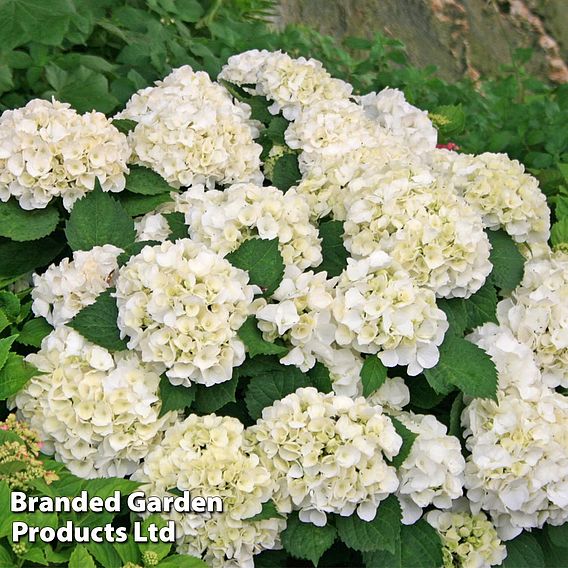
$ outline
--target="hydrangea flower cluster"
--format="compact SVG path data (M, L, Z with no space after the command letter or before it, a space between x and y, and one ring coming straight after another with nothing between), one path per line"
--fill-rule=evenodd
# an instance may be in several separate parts
M61 196L66 209L71 210L75 201L94 189L97 179L104 191L120 192L124 189L130 151L125 135L119 132L102 113L94 112L80 115L66 103L33 99L24 108L2 112L0 119L0 201L7 201L11 197L17 199L21 208L28 210L45 208L53 198Z

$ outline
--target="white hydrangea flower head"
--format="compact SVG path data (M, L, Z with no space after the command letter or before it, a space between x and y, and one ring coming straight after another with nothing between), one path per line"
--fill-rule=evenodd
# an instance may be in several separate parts
M448 325L445 313L436 306L434 293L427 289L418 287L407 273L384 252L378 251L361 260L348 259L348 266L339 277L333 307L333 314L338 324L335 339L339 345L350 345L359 352L377 354L386 367L406 365L408 374L412 376L419 374L423 369L435 366L439 359L438 347L442 342Z
M366 398L369 404L382 406L385 412L396 415L406 406L410 403L410 391L406 385L403 378L399 377L387 377L384 383L375 391L371 395Z
M513 538L524 529L541 528L545 523L560 525L568 521L568 481L567 472L568 454L565 442L568 430L568 398L544 387L539 400L521 400L515 392L498 392L498 402L482 399L474 399L467 407L462 415L466 446L471 453L466 463L465 484L473 512L483 509L490 514L501 537L506 540Z
M97 180L104 191L121 192L125 187L125 175L128 171L127 162L130 152L125 135L119 132L103 114L95 111L80 115L66 103L34 99L22 108L4 111L0 118L0 201L7 201L12 195L22 208L28 210L45 208L54 197L62 197L64 207L70 212L75 201L94 189Z
M542 379L549 387L568 386L568 254L559 250L546 257L531 260L525 264L524 276L520 286L515 289L509 298L503 300L498 304L497 313L500 322L511 329L516 338L531 349L542 374Z
M33 274L33 288L31 294L33 300L32 309L36 316L43 317L53 326L60 326L66 324L84 307L94 303L99 294L113 285L116 278L118 266L118 257L123 251L119 248L109 244L102 246L96 246L88 251L74 251L72 260L65 258L58 265L53 264L41 275Z
M212 415L200 416L192 414L185 420L177 423L167 430L161 442L154 447L139 470L132 478L145 483L142 488L147 494L163 496L172 488L190 492L192 498L218 496L223 500L223 512L205 513L168 513L164 516L175 521L177 537L177 553L202 557L209 567L218 568L229 566L248 568L254 568L253 556L267 549L281 549L279 536L286 525L285 519L279 517L257 521L248 520L262 511L262 504L268 502L277 486L269 471L252 451L244 436L244 427L236 418Z
M116 117L137 121L137 126L128 135L133 162L153 169L174 187L187 186L201 183L211 188L216 183L226 184L240 181L263 182L260 167L261 146L253 142L259 133L257 123L250 119L250 106L234 100L225 88L211 81L207 73L201 71L195 72L187 65L174 70L165 78L133 95L122 112Z
M397 493L403 514L402 523L413 524L421 517L423 508L432 505L441 509L449 509L452 505L452 501L462 496L463 492L465 462L459 441L456 437L447 434L447 428L432 415L422 415L409 412L396 413L396 418L411 431L417 435L409 454L398 470L400 485Z
M113 354L101 347L86 341L80 334L65 326L60 326L45 338L38 353L28 355L26 360L36 366L42 374L34 376L10 402L18 408L18 417L27 421L39 434L44 443L43 450L65 464L73 474L85 478L123 476L133 473L168 426L177 420L177 412L169 412L159 418L161 403L159 396L160 373L164 368L142 362L136 353L122 352Z
M218 77L236 85L246 85L247 90L255 94L263 96L274 102L269 109L272 114L282 113L287 120L297 120L302 110L322 102L329 106L348 99L352 90L351 85L338 79L332 78L319 61L302 57L294 59L285 53L253 50L231 56ZM253 84L253 88L247 87Z
M371 407L362 397L354 400L348 397L320 393L314 387L302 388L265 408L256 424L248 429L247 436L254 450L279 486L273 498L278 509L284 513L299 509L300 520L324 527L327 521L327 513L336 513L347 517L355 512L363 520L372 520L382 500L397 489L398 481L395 468L387 464L385 458L390 459L399 452L402 442L391 421L378 407Z
M161 213L153 211L135 220L136 237L136 241L142 242L147 241L155 241L162 242L168 239L171 232L171 230L166 217Z
M358 352L350 348L340 347L333 341L327 349L320 349L317 354L317 359L321 363L328 369L334 393L341 396L346 396L353 398L362 396L363 391L361 379L360 375L363 364L363 359Z
M493 525L482 511L475 514L467 512L433 510L426 515L427 522L436 529L442 540L443 548L444 568L453 568L457 566L465 568L485 568L491 566L501 565L507 554L506 547L501 541Z
M249 278L246 272L233 267L229 262L204 246L189 239L179 239L174 243L167 241L160 245L144 247L138 255L134 256L120 269L116 283L116 294L118 310L118 324L122 337L128 337L128 349L138 349L144 361L164 364L167 368L166 374L172 384L189 386L193 382L210 385L230 380L233 368L245 360L244 344L237 336L237 331L247 318L257 287L248 284Z
M292 188L285 193L272 186L264 187L254 184L241 183L230 186L223 191L213 190L206 191L202 185L196 185L180 196L179 201L186 204L185 222L189 227L189 235L194 241L202 243L223 256L235 250L245 241L254 237L265 239L279 239L279 249L286 265L295 265L301 269L320 264L322 260L321 243L316 227L310 223L310 214L308 204Z
M437 131L428 116L427 112L417 108L406 101L404 93L397 89L386 88L378 93L373 92L357 98L359 102L363 107L367 116L375 120L392 135L400 139L401 143L409 147L414 153L419 154L430 152L436 148L437 140Z
M458 193L483 216L484 225L491 229L503 228L516 242L547 242L550 232L550 212L545 196L540 189L537 179L525 172L524 166L516 160L512 160L505 154L485 153L477 156L442 150L438 150L433 154L436 167L450 177L450 182Z

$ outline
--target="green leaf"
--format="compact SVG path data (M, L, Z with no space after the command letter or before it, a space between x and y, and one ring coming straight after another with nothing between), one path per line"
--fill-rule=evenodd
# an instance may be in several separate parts
M67 324L77 331L88 340L111 351L119 351L127 349L126 341L120 338L120 333L117 326L118 310L115 299L111 295L114 289L109 289L99 295L94 303L84 308Z
M204 12L203 8L200 3L196 0L175 0L175 13L179 16L182 21L193 23L198 21L202 17Z
M439 535L436 530L423 519L421 519L413 525L406 526L402 525L400 529L401 549L401 566L404 568L438 568L443 565L442 543Z
M140 543L139 548L142 554L147 551L157 554L158 560L162 560L169 552L171 548L171 543L160 542L158 543L149 542L145 543ZM149 536L148 529L151 524L156 525L160 529L167 526L167 522L158 514L152 514L143 521L141 529L141 534L144 536Z
M185 215L180 212L172 212L172 213L163 214L168 223L170 230L170 234L168 237L169 240L174 241L181 239L185 239L189 238L188 231L188 227L185 222Z
M287 527L281 534L282 543L286 551L296 558L310 560L316 567L324 552L332 546L335 540L337 532L335 528L329 523L322 527L318 527L310 523L304 523L299 520L298 515L295 513L288 517Z
M270 500L262 504L262 511L254 516L247 519L249 521L257 521L279 517L280 519L284 516L278 512L276 507L273 501Z
M27 468L28 463L23 461L9 461L0 463L0 475L9 475L23 470Z
M521 281L523 276L525 261L511 237L505 231L500 230L496 231L486 231L492 247L490 254L490 260L493 265L493 270L491 274L492 281L500 288L505 291L510 291L516 288Z
M472 329L488 322L498 323L496 315L497 299L497 294L494 285L488 280L479 290L464 302L467 310L467 328Z
M363 387L363 395L365 398L369 396L383 385L387 377L387 370L378 357L371 355L365 359L360 372L360 376Z
M22 242L18 242L10 240L0 241L0 278L5 278L18 277L32 270L36 270L48 264L61 252L66 244L51 237L46 237L37 241Z
M273 185L285 193L291 187L297 184L302 177L298 163L298 157L296 153L286 153L278 158L274 164L271 180Z
M463 400L463 394L459 393L454 400L451 407L450 412L450 424L448 432L449 435L453 435L459 439L461 439L462 435L461 424L461 415L465 406Z
M10 325L10 321L3 310L1 308L0 311L0 333L7 327Z
M111 543L107 542L97 543L91 542L86 545L89 552L100 565L104 568L115 568L122 565L122 562L118 554L113 547Z
M461 106L446 105L436 107L433 111L428 113L428 115L440 133L444 136L450 136L461 133L465 126L465 113Z
M118 554L125 565L129 563L138 564L141 559L140 551L137 545L130 537L126 542L118 543L114 543L113 546L115 550Z
M3 367L7 360L10 349L12 345L18 336L19 335L12 335L5 338L0 339L0 369Z
M256 375L250 379L245 396L245 402L250 416L255 420L261 417L263 408L271 405L276 401L297 390L298 388L310 386L306 376L295 367L290 367L289 371L277 372Z
M266 240L258 238L253 238L242 243L238 249L226 256L227 260L234 266L243 270L248 271L251 283L257 285L262 289L264 294L268 296L274 292L282 280L284 272L284 262L280 252L278 239L274 239Z
M109 85L107 77L100 73L92 70L80 65L77 69L73 70L68 79L62 87L58 89L55 95L57 99L69 103L77 110L82 113L96 110L107 114L113 111L119 103L118 99L111 94L109 90Z
M455 385L467 396L496 399L498 381L496 368L488 355L480 348L466 340L451 334L447 334L440 348L440 360L434 368L423 370L429 383L437 392L441 392L441 384L444 388L448 385Z
M551 230L551 242L554 247L559 245L568 243L568 217L564 217L558 221L553 224Z
M15 515L10 508L11 490L5 481L0 480L0 509L3 513L0 517L0 538L12 534L12 525Z
M166 375L162 375L160 381L159 389L160 393L160 397L162 404L159 415L162 416L170 411L181 410L191 407L195 399L196 391L195 387L186 387L181 385L177 386L172 385Z
M448 393L456 389L452 385L448 385L444 392L440 393L432 388L424 376L413 377L408 383L408 385L410 392L412 405L422 409L429 410L436 406L446 397Z
M284 134L290 123L282 116L275 116L270 122L265 132L268 137L273 143L278 144L285 144Z
M266 341L263 339L261 331L257 327L255 316L249 316L243 325L239 329L237 333L239 337L244 343L250 357L254 357L257 355L282 355L287 353L289 349L284 346Z
M136 233L133 222L120 203L108 194L103 192L97 184L97 188L75 203L66 226L66 234L70 247L74 250L89 250L95 246L101 246L105 244L111 244L124 249L135 241Z
M68 567L71 568L96 568L96 566L93 558L85 546L81 545L76 545L70 557Z
M121 133L126 134L134 130L138 123L136 121L128 119L112 119L112 123L114 127L118 129Z
M29 549L23 557L26 561L48 567L49 563L46 559L45 552L47 545L43 545L39 544Z
M130 172L126 178L126 189L132 193L144 195L156 195L175 191L166 181L162 176L150 169L139 165L129 165Z
M120 201L124 209L130 217L135 217L143 215L156 209L159 205L172 201L171 195L166 193L147 196L148 195L133 194L126 191L120 193L119 196Z
M311 385L315 387L319 391L325 393L329 393L333 391L331 377L328 369L321 362L317 362L307 373L310 380Z
M339 221L327 221L320 224L319 229L319 234L322 240L322 248L323 262L315 269L318 271L326 271L329 278L340 275L347 265L347 259L349 255L344 246L343 237L343 222Z
M202 560L196 557L191 556L183 554L183 555L176 554L168 557L163 560L156 565L156 568L208 568L208 565Z
M392 460L392 465L398 469L403 463L409 455L412 449L413 444L417 437L417 434L408 429L404 424L394 417L390 418L397 432L401 437L403 441L400 451Z
M39 239L50 234L56 229L59 219L59 213L55 207L47 207L43 209L37 209L29 211L22 209L15 199L11 199L4 203L0 203L0 236L9 238L15 241L31 241Z
M64 549L60 551L56 551L48 546L45 551L45 556L47 561L51 563L58 564L68 563L70 556L72 552L72 549ZM95 543L97 547L103 547L103 543L97 544ZM103 565L104 568L108 568L108 567Z
M468 319L468 314L466 302L457 298L451 299L436 299L437 306L445 312L448 322L450 326L449 331L457 334L461 336L467 327Z
M9 321L14 322L18 319L21 307L20 299L13 293L9 291L5 290L0 290L0 308L7 317L8 317Z
M502 564L502 568L545 568L545 559L542 549L534 536L526 532L523 532L513 540L507 541L507 556Z
M31 378L40 372L32 365L24 361L23 357L14 353L9 353L5 363L0 372L0 400L3 400L17 393Z
M27 321L24 325L16 341L21 344L38 348L40 347L42 341L53 329L44 318L34 318L34 319Z
M0 565L4 568L18 568L18 565L14 561L12 555L6 547L0 545Z
M236 401L236 390L238 379L234 376L231 380L227 381L207 387L203 385L197 385L195 401L195 408L199 413L206 414L212 413L223 407L227 403Z
M568 524L567 523L557 526L553 526L549 524L546 525L546 532L549 539L553 545L563 548L568 548Z
M396 546L401 524L401 510L397 499L393 494L380 503L375 518L371 521L365 521L361 519L355 513L347 517L336 516L336 524L339 537L348 547L361 552L384 550L395 553Z

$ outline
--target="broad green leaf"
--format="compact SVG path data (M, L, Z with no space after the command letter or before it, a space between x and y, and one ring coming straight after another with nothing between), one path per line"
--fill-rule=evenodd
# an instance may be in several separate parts
M126 178L126 189L132 193L146 195L156 195L176 191L166 182L162 176L150 169L139 165L129 165L130 172Z
M100 565L104 568L115 568L118 566L122 566L122 562L118 554L110 542L105 542L99 543L91 542L85 545L89 552Z
M281 372L288 371L289 367L282 364L276 356L258 355L253 358L247 357L243 363L233 371L236 377L251 377L258 374L269 373L274 371Z
M450 412L450 424L448 434L455 436L460 440L462 435L461 422L461 415L464 409L463 394L459 393L454 400L451 407Z
M27 462L21 461L8 461L0 463L0 475L8 475L24 470L28 466Z
M436 530L423 519L421 519L417 522L410 526L402 525L400 529L401 549L401 564L402 568L438 568L443 565L442 543L439 535Z
M318 272L323 271L327 272L328 277L338 276L344 270L347 265L347 259L349 255L343 243L343 222L339 221L327 221L320 224L319 229L319 234L322 240L322 249L323 261L316 269Z
M245 397L245 402L250 416L255 420L261 417L263 408L271 405L276 401L297 390L298 388L310 386L307 376L302 373L295 367L290 367L289 372L274 372L267 374L260 374L251 378L247 387Z
M6 314L1 308L0 311L0 333L10 325L10 321L6 315Z
M120 338L120 333L117 326L118 310L115 298L111 297L112 289L109 289L99 295L94 303L83 308L67 325L77 331L88 340L111 351L119 351L127 349L126 341Z
M65 245L65 243L50 237L46 237L37 241L21 242L0 239L0 278L10 278L20 276L32 270L38 269L48 264L61 252Z
M145 543L139 543L139 548L142 554L148 551L156 554L158 559L161 560L168 554L171 548L171 543L161 542L156 543L150 542ZM148 529L151 524L157 525L158 529L167 526L167 522L158 514L152 514L143 521L141 529L141 534L145 536L149 536Z
M140 552L138 546L131 537L125 542L119 543L114 543L113 546L115 550L118 554L124 564L132 563L136 564L140 563L141 557Z
M51 563L56 564L67 564L73 549L64 549L60 551L56 551L48 546L45 551L46 560ZM99 544L95 543L97 547L103 547L104 543ZM107 567L103 565L103 568L109 568Z
M119 194L120 201L124 209L130 217L135 217L143 215L150 212L163 203L170 202L172 201L171 195L166 193L155 195L145 195L135 194L125 191Z
M287 527L281 535L282 543L286 551L296 558L309 560L316 566L324 552L332 546L336 538L337 531L330 523L322 527L318 527L310 523L304 523L298 519L298 515L295 513L288 517Z
M197 385L195 400L195 409L200 413L207 414L213 413L228 403L236 401L236 390L238 379L234 376L231 380L216 384L209 387L202 385Z
M444 105L435 108L433 111L428 113L428 115L436 127L443 136L450 136L461 133L465 126L465 112L461 106L448 105Z
M396 497L393 494L379 504L375 518L371 521L364 521L355 513L346 517L336 516L336 524L339 537L348 547L361 552L367 552L377 550L385 550L394 553L401 526L401 509Z
M265 132L269 139L276 144L285 144L284 134L290 123L282 116L275 116L270 122Z
M202 17L204 12L203 8L200 3L196 0L175 0L175 13L179 16L182 21L187 22L193 23L198 21Z
M108 194L103 192L98 185L97 188L75 203L66 226L66 234L70 247L74 250L89 250L96 246L101 246L105 244L111 244L124 249L135 241L136 233L133 222L120 203Z
M557 526L553 526L549 524L546 525L546 532L551 543L556 546L563 548L568 548L568 524L567 523Z
M328 369L321 362L316 362L314 366L307 373L310 380L311 385L315 387L319 391L325 393L329 393L333 391L331 377Z
M161 561L156 565L156 568L208 568L208 565L202 560L196 557L191 556L187 555L181 555L177 554L168 557Z
M22 209L14 198L4 203L0 203L0 236L9 238L15 241L32 241L37 240L50 234L56 229L59 219L59 213L55 207L49 206L43 209L37 209L29 211Z
M84 545L76 545L70 557L68 567L71 568L96 568L96 566L93 558Z
M266 550L257 555L255 555L254 560L255 568L282 568L287 565L288 556L285 550Z
M398 469L403 463L409 455L412 449L413 444L417 437L417 434L408 429L404 424L394 417L390 418L397 432L401 437L403 441L400 451L392 460L392 465Z
M5 363L0 372L0 400L3 400L17 393L31 378L40 372L32 365L26 362L23 357L14 353L9 353Z
M16 564L14 560L12 555L8 549L1 545L0 546L0 565L4 568L18 568L18 564ZM0 525L1 527L1 522Z
M188 231L188 227L185 222L185 217L183 213L179 212L175 212L171 213L163 214L168 223L170 230L170 234L168 237L169 240L174 241L181 239L185 239L189 238Z
M20 311L21 307L21 303L19 298L13 293L9 291L5 290L0 290L0 308L3 312L8 318L11 322L15 322L18 318Z
M493 269L490 276L493 282L500 288L506 291L510 291L516 288L521 281L523 276L525 261L511 237L501 229L497 231L486 231L492 247L490 254L490 260L493 265Z
M270 500L262 504L262 511L254 516L247 519L249 521L258 521L278 517L282 518L283 516L278 512L276 507L273 501Z
M546 564L542 549L535 537L529 533L523 532L513 540L507 541L506 545L507 549L507 556L502 564L502 568L544 568Z
M296 153L286 153L277 159L274 165L271 178L272 184L283 192L285 192L293 186L297 184L302 177L298 163L298 157Z
M289 349L284 346L266 341L263 339L261 331L257 328L256 318L253 316L249 316L243 325L239 329L237 333L239 337L244 343L250 357L252 358L258 355L283 355L287 353Z
M16 341L21 344L38 348L40 347L42 341L53 329L44 318L34 318L34 319L27 321L24 325Z
M564 217L558 221L553 224L551 230L551 242L553 246L556 246L564 244L568 244L568 217Z
M0 538L12 534L12 523L14 520L15 514L11 512L10 505L11 491L6 482L0 480L0 509L3 513L0 517Z
M365 359L360 372L360 376L363 388L363 396L367 397L380 388L387 378L387 370L378 357L371 355Z
M176 386L172 385L168 378L164 375L162 375L159 386L160 396L162 403L160 411L160 416L161 416L172 410L182 410L191 407L195 399L196 391L195 387L187 387L182 385Z
M257 285L261 288L264 294L268 296L274 292L281 282L284 272L284 262L278 246L278 239L274 239L266 240L258 238L253 238L242 243L238 249L226 256L227 260L234 266L248 272L250 279L250 283Z
M407 385L410 391L412 405L422 409L429 410L438 405L446 396L450 392L456 388L451 385L447 386L446 392L439 393L431 387L429 383L424 376L420 375L409 380Z
M47 545L43 544L37 544L29 549L23 557L26 561L43 566L49 566L49 562L46 560L45 551Z
M109 91L109 84L106 76L82 65L75 69L70 75L63 87L56 92L57 99L69 103L80 112L87 112L96 110L107 114L111 112L118 106L119 102L117 98Z
M440 358L438 364L433 368L424 370L424 373L432 387L438 392L443 392L440 386L455 385L467 396L496 399L498 380L495 365L484 351L475 345L464 339L451 334L447 334L440 348Z
M450 299L437 299L437 306L445 312L450 327L448 332L462 335L467 327L468 319L468 314L466 302L461 299L455 298Z
M494 285L488 280L477 292L464 301L462 300L466 307L467 311L467 328L472 329L488 322L498 323L496 315L497 299L497 294Z
M10 349L15 340L17 339L18 335L12 335L5 338L0 339L0 369L3 367L7 360L9 355Z
M113 119L112 122L113 126L118 129L121 133L127 134L135 129L138 123L136 121L128 119Z

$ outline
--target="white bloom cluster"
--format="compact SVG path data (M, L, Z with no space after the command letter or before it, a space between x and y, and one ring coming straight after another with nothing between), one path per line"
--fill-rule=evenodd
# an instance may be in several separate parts
M568 254L559 250L544 258L531 260L525 264L524 276L520 286L512 293L511 297L501 301L498 306L498 315L500 323L510 328L517 339L532 349L537 363L541 369L543 382L551 387L563 386L568 388Z
M406 406L410 403L410 392L403 378L399 377L395 377L391 378L387 377L381 387L371 394L367 399L370 404L382 406L384 411L390 414L396 415Z
M430 368L436 365L439 359L438 347L442 342L448 325L445 313L436 306L434 292L419 288L405 271L384 252L377 251L362 260L349 259L347 267L340 277L336 289L336 297L333 304L333 314L338 323L336 338L337 344L350 346L362 353L376 353L386 367L407 365L409 375L417 375L425 368Z
M54 326L60 326L67 323L84 307L94 303L98 295L113 284L116 278L118 266L117 257L124 251L112 245L94 246L90 251L77 251L73 253L73 259L65 258L57 265L51 265L42 275L34 274L33 279L32 300L33 298L32 310L36 316L43 317Z
M352 90L351 85L340 80L332 78L319 61L302 57L295 59L282 52L274 52L251 50L231 57L220 73L219 78L237 85L246 85L249 90L274 102L269 109L274 114L281 112L286 119L295 120L303 109L321 102L331 107L339 102L348 99ZM248 85L253 85L252 90Z
M347 517L356 511L359 517L368 521L374 519L379 503L398 488L398 481L395 468L387 464L384 458L390 459L399 452L402 442L390 419L382 413L380 407L372 407L362 398L356 399L318 392L314 387L300 389L263 410L261 419L247 431L247 437L272 477L278 484L278 490L272 498L281 512L299 511L300 520L324 527L327 521L327 513L337 513Z
M262 512L262 505L270 499L275 489L276 483L269 470L251 449L245 438L243 425L235 418L210 415L202 417L192 414L185 420L177 423L167 430L161 442L155 446L134 478L147 484L142 487L148 494L163 495L170 489L189 491L192 498L217 496L223 500L223 512L209 513L173 513L168 514L176 523L178 553L203 557L208 566L217 567L235 566L242 568L254 568L253 556L264 550L281 548L279 537L287 522L281 517L255 521L247 520Z
M261 182L260 161L261 147L253 141L259 134L257 124L250 119L250 106L234 101L225 88L211 81L204 71L195 72L187 65L175 70L153 87L145 88L134 95L117 118L136 120L137 125L128 137L132 150L134 162L152 168L174 187L186 186L202 183L210 187L217 182L225 184L240 181Z
M532 176L526 173L523 165L504 154L485 153L477 156L457 153L445 150L437 150L432 156L437 169L444 171L450 178L450 182L458 193L483 216L484 225L492 229L503 228L518 242L544 242L548 239L550 230L550 213L545 196L538 188L538 181Z
M177 420L177 413L171 411L159 418L161 403L159 396L160 369L150 364L142 363L135 353L122 352L113 355L103 348L90 343L74 330L61 325L45 338L39 353L27 355L27 361L35 365L42 374L33 377L11 401L18 409L18 416L29 422L33 429L38 431L44 444L43 451L55 455L56 459L66 464L72 473L85 478L117 476L121 477L133 473L165 429Z
M155 241L162 242L166 240L170 234L171 230L166 217L162 214L157 212L151 212L135 220L136 240L140 242L149 241Z
M321 246L316 227L310 223L308 204L291 189L284 194L276 188L243 183L232 185L223 191L213 190L206 191L202 185L196 185L180 196L179 200L187 204L186 222L189 227L189 236L197 242L202 242L212 250L224 256L237 249L242 242L253 237L264 239L278 239L280 251L286 264L295 265L302 269L320 264L322 260Z
M482 512L475 514L464 512L435 511L428 512L426 518L427 522L437 530L442 540L443 548L444 568L483 568L502 564L507 555L506 547L501 542L493 525Z
M248 273L234 267L227 261L204 246L189 239L180 239L174 243L167 241L160 245L144 247L138 255L132 257L120 271L116 283L116 296L118 308L118 326L123 337L128 337L128 348L139 350L144 361L164 364L167 368L166 374L172 383L189 386L192 381L209 385L230 380L233 368L245 361L244 345L235 333L247 318L256 288L248 284Z
M400 485L397 493L403 514L402 523L411 525L418 520L422 514L422 509L432 504L437 508L446 509L451 507L453 500L462 496L463 492L465 461L462 455L460 441L455 437L447 434L447 428L432 415L421 415L410 412L396 413L396 418L413 433L418 434L409 454L398 470Z
M6 201L12 196L18 200L21 208L28 210L45 208L53 198L62 196L65 209L71 210L75 201L94 189L97 179L104 191L121 192L125 186L125 175L128 171L126 164L130 151L126 139L103 114L95 111L80 115L66 103L34 99L23 108L4 111L0 118L0 201Z

